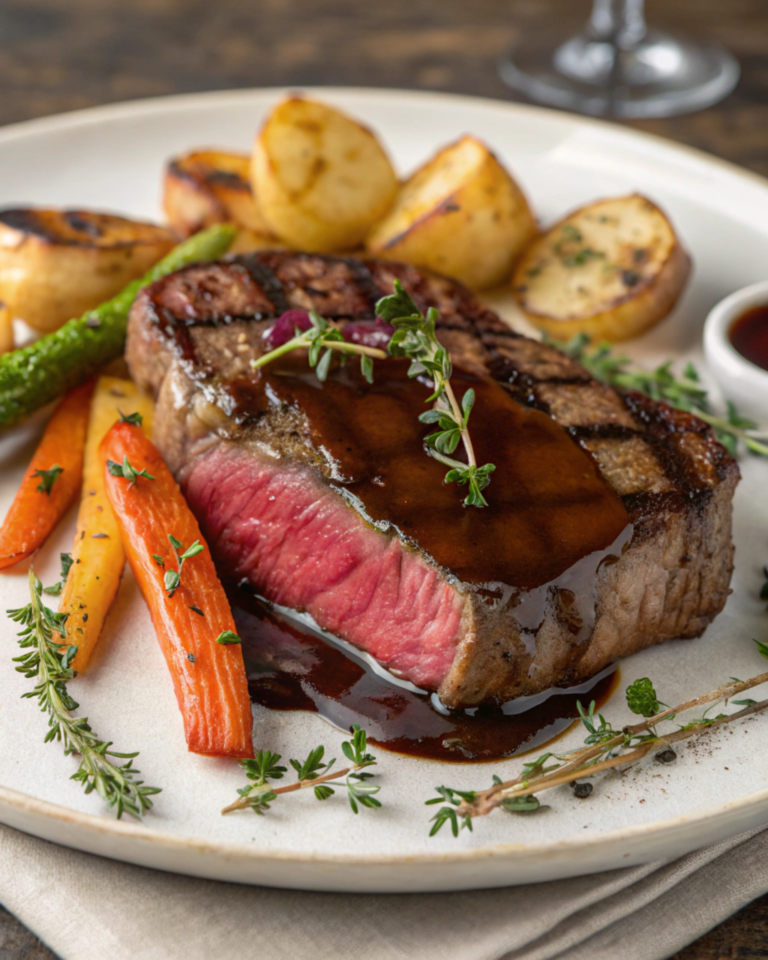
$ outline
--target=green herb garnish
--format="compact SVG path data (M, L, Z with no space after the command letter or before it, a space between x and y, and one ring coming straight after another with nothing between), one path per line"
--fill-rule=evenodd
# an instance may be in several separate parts
M119 423L126 423L135 426L142 426L143 422L143 416L138 412L134 412L127 415L123 414L118 407L119 419Z
M309 365L314 368L318 379L322 382L326 381L334 351L343 355L356 355L360 357L361 372L369 384L373 382L373 359L386 359L387 355L383 350L345 341L340 330L332 326L329 322L314 311L309 311L309 317L313 327L303 333L297 330L295 335L291 340L256 359L251 361L251 368L258 369L267 365L281 356L298 349L309 348Z
M184 551L182 542L169 533L168 538L171 545L176 563L176 569L167 569L164 576L164 587L170 600L181 583L182 569L185 561L203 552L206 547L197 540ZM152 557L159 566L164 567L165 563L162 557L153 554Z
M154 476L150 474L144 469L137 471L129 462L125 455L122 465L116 462L108 459L106 462L108 471L112 476L118 477L122 477L130 481L129 486L133 486L139 477L143 477L149 480L155 480Z
M389 355L410 358L409 377L428 374L433 381L434 391L427 401L436 406L420 416L420 422L437 425L439 429L425 438L428 454L450 468L444 480L468 486L468 493L463 503L467 506L484 507L488 505L482 493L490 482L490 474L496 469L493 463L478 466L468 427L469 418L475 399L474 389L467 389L459 405L450 382L452 367L450 355L436 337L437 310L430 307L424 316L398 280L394 280L394 294L379 299L375 309L376 315L396 328L387 347ZM373 380L373 359L386 359L387 353L378 349L346 342L340 331L311 310L312 329L304 332L297 331L294 338L250 363L253 369L258 369L287 353L300 348L309 348L309 363L320 381L327 379L333 352L359 355L363 375L370 384ZM464 463L451 456L462 442L468 462Z
M24 694L24 698L36 698L41 711L48 715L48 729L45 742L56 740L62 742L65 754L80 756L80 764L72 779L82 784L86 795L95 790L114 811L118 819L125 813L139 818L152 807L151 796L160 792L159 788L146 786L135 777L141 772L132 765L137 753L119 753L110 749L113 743L101 740L94 732L85 717L75 717L72 712L80 706L68 693L66 683L77 675L71 664L77 652L77 645L62 646L59 637L65 637L67 614L54 613L42 603L42 585L31 568L29 578L31 601L26 607L7 611L9 618L22 625L18 643L26 652L15 659L16 670L28 678L36 681L34 689ZM122 764L114 764L109 757L128 761ZM58 635L54 642L53 633Z
M330 782L344 777L348 801L353 812L357 815L360 806L373 809L381 806L381 802L374 796L381 788L368 782L374 775L363 770L376 764L376 758L368 752L366 732L354 724L352 739L342 742L342 751L351 764L347 767L331 772L336 760L324 761L325 749L322 745L313 749L304 760L290 759L290 763L297 775L296 783L274 788L269 781L282 779L288 768L279 765L281 755L261 750L254 759L240 762L251 784L238 790L240 798L221 812L225 814L236 810L249 809L262 816L270 808L270 804L284 794L311 788L317 800L324 801L335 794L338 784L331 786Z
M484 507L488 505L482 493L490 482L490 476L496 465L489 463L478 467L468 427L469 418L475 399L474 391L470 389L465 392L460 406L453 391L450 381L452 366L450 355L436 337L437 310L431 306L425 316L399 282L395 280L393 294L383 298L376 304L376 315L396 328L388 347L390 355L406 357L411 360L409 376L414 377L428 374L433 381L434 391L427 401L435 404L433 409L422 414L419 419L425 423L438 425L439 429L424 440L431 456L450 468L444 481L468 485L468 494L464 501L465 506ZM468 460L466 464L450 457L461 441Z
M431 821L430 837L434 835L447 823L455 837L463 829L472 829L472 820L498 809L511 813L533 813L539 806L537 795L548 789L576 782L608 770L635 764L656 749L656 758L663 763L674 762L676 755L669 745L698 735L713 727L727 724L768 709L768 700L733 699L734 695L768 682L768 672L744 681L735 679L711 692L668 709L659 701L653 683L645 677L628 686L625 692L627 705L632 712L646 718L638 724L616 728L599 713L596 717L594 700L585 711L581 703L577 704L582 725L586 731L585 746L562 754L546 753L534 760L524 763L520 775L505 781L494 775L492 787L482 790L463 790L442 786L436 788L437 796L426 801L426 805L443 804ZM703 704L710 704L702 715L669 731L659 732L657 726L673 723L678 715ZM730 702L742 708L736 712L712 714L713 709ZM579 783L574 792L577 797L585 798L592 792L590 783ZM759 653L768 660L768 645L756 641Z
M697 369L689 362L679 377L673 371L673 361L667 361L653 370L645 370L635 367L627 356L614 354L610 344L602 343L590 350L591 340L586 334L579 334L566 343L548 338L544 339L581 363L596 378L624 390L634 390L693 414L711 426L717 438L733 456L737 455L739 443L743 443L748 451L759 456L768 456L768 430L758 428L755 422L739 415L735 406L728 402L726 417L717 417L710 412L707 392L701 383Z
M33 472L33 476L39 477L41 481L37 487L36 490L49 496L56 480L60 474L64 472L64 468L58 465L56 465L47 470L37 469Z

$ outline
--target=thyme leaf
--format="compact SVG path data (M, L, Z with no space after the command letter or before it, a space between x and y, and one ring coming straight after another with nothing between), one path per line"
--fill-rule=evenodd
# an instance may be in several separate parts
M109 474L116 477L122 477L129 480L129 486L133 486L139 477L143 477L149 480L155 480L154 476L150 474L144 469L137 471L131 464L125 455L122 465L116 462L108 459L106 463Z
M19 645L25 652L14 659L16 670L35 682L34 688L22 696L37 699L40 710L48 715L48 727L45 742L56 740L63 744L65 755L80 756L80 764L72 779L82 784L86 794L96 791L114 812L118 819L125 813L140 819L152 806L151 796L160 792L159 788L147 786L136 776L141 772L132 765L137 753L119 753L111 749L113 743L100 739L90 726L87 718L73 715L79 705L68 692L66 684L77 675L71 664L77 652L77 645L61 646L60 640L53 641L53 632L65 637L67 614L55 613L43 604L41 583L30 568L29 580L31 601L26 607L7 611L8 616L22 626L19 636ZM123 764L113 763L110 757L125 760Z
M626 688L625 694L628 707L634 713L646 717L651 717L660 712L661 706L656 696L656 692L650 679L642 678L637 680Z
M119 418L119 423L126 423L135 426L142 426L143 422L143 417L141 413L137 412L133 412L126 415L118 408Z
M64 468L58 465L55 465L47 470L37 469L33 472L33 476L40 478L40 482L37 487L36 490L49 496L53 486L59 475L64 472Z

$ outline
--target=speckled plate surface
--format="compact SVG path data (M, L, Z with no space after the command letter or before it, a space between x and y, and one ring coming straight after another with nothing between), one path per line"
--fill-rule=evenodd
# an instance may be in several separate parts
M243 882L314 889L400 892L498 886L572 876L681 854L768 821L768 744L763 716L713 734L700 744L682 748L673 768L655 764L601 779L589 801L578 801L567 788L551 792L548 809L528 818L494 814L455 841L447 832L429 840L427 799L437 783L466 788L487 785L493 772L505 776L520 766L517 760L491 765L444 765L380 751L383 809L353 817L341 799L319 804L302 795L275 806L267 817L218 815L243 780L237 764L187 754L170 680L141 598L129 572L123 582L92 669L71 686L95 728L122 749L138 749L146 781L164 788L145 823L116 822L70 778L76 762L43 741L46 719L21 697L29 682L13 671L15 625L0 618L0 821L38 836L91 852L172 871ZM627 346L629 354L648 364L671 356L699 361L703 318L717 299L742 286L765 278L768 246L768 184L751 174L670 143L576 117L522 106L451 96L382 91L328 89L316 92L379 130L403 173L443 144L468 131L488 141L519 178L544 223L592 199L640 189L667 209L695 260L694 279L673 316L653 332ZM158 218L161 166L171 154L206 145L248 150L259 122L283 91L263 90L178 97L97 109L0 129L0 205L75 205ZM768 615L757 598L763 565L768 559L768 463L746 459L735 503L736 571L727 608L699 641L671 642L631 658L622 664L622 686L640 676L654 677L664 702L673 703L716 686L731 676L749 677L765 667L750 639L768 633ZM339 732L314 715L256 711L257 743L292 756L320 741L338 749ZM0 437L0 516L4 515L44 422L40 419ZM45 582L57 578L59 552L71 548L74 511L34 561ZM27 564L0 576L0 609L25 604ZM616 724L629 717L619 695L604 710ZM514 311L503 296L492 303L514 324ZM560 744L577 745L582 734L572 730Z

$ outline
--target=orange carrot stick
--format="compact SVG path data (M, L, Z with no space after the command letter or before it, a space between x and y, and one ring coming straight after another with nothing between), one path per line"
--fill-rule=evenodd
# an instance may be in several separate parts
M0 570L22 560L41 547L79 492L82 475L85 440L93 381L68 391L55 409L0 531Z
M201 754L242 758L253 757L251 709L243 657L230 607L197 523L173 477L157 451L140 428L121 421L111 428L99 447L104 458L107 495L116 518L128 560L151 614L153 624L169 669L182 716L189 750Z

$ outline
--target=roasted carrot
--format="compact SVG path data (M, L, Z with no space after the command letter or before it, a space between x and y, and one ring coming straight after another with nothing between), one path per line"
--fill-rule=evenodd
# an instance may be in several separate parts
M139 427L121 421L112 427L101 444L105 465L105 487L116 519L130 566L151 613L153 624L169 669L183 721L189 751L201 754L242 758L253 756L251 711L243 656L230 606L197 523L173 477L158 452Z
M0 531L0 569L8 567L22 560L41 547L77 495L81 482L86 432L93 381L69 391L55 409Z
M126 559L116 521L108 501L104 485L104 461L99 449L100 444L109 429L121 416L140 415L144 430L149 434L154 406L151 398L130 381L115 377L103 376L98 379L90 407L83 472L81 500L72 555L73 561L64 585L58 611L67 614L65 642L76 644L78 649L72 664L79 674L85 670L97 643L108 611L117 593Z

